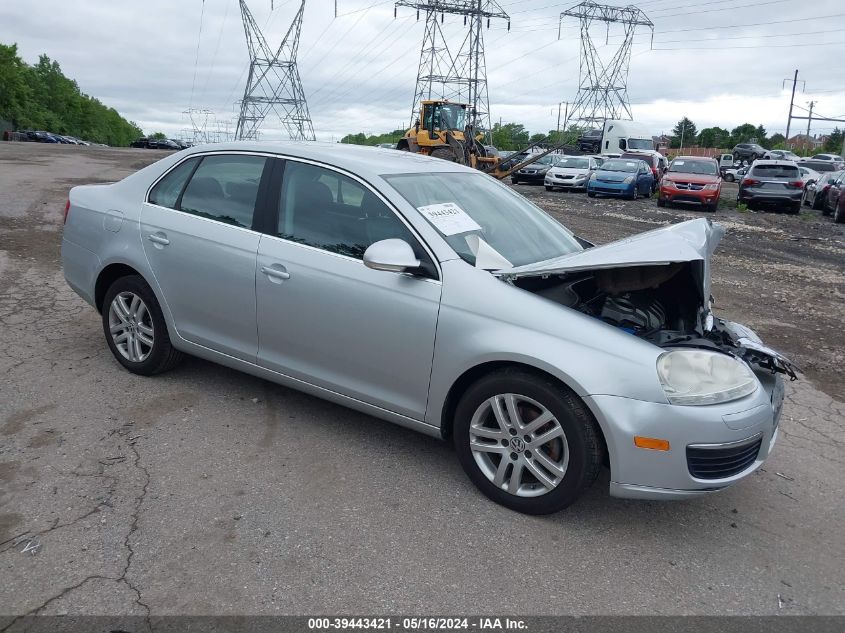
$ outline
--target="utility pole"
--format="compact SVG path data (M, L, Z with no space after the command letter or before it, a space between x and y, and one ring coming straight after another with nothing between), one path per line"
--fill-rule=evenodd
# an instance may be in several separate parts
M791 122L793 118L793 112L794 100L799 71L796 68L792 82L792 89L788 119L786 130L786 142L788 143L790 136ZM782 87L790 80L784 79L782 83ZM805 88L805 82L802 81L802 92Z
M568 102L559 102L558 106L557 127L557 132L560 133L561 129L561 105L565 104L566 110L564 116L564 127L568 119Z
M269 114L274 113L291 139L316 140L296 62L305 4L305 0L301 0L299 8L283 40L275 52L271 49L244 0L239 1L250 58L249 72L235 133L236 140L258 140L259 128Z
M810 132L813 115L813 109L816 102L811 100L808 105L809 105L809 113L807 127L807 136L810 137Z

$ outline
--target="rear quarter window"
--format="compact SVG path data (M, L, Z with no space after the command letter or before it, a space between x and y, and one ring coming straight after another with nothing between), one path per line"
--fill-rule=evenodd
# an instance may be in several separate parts
M165 175L153 188L150 193L148 200L152 204L169 208L175 209L180 195L188 179L193 172L200 158L192 158L181 163Z

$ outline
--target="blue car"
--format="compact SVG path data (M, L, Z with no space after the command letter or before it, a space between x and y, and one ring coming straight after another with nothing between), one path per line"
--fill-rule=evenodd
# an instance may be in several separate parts
M609 196L616 196L636 200L639 195L650 196L654 186L654 177L650 167L645 161L634 159L620 159L607 159L591 176L587 183L587 195L594 198L597 194Z

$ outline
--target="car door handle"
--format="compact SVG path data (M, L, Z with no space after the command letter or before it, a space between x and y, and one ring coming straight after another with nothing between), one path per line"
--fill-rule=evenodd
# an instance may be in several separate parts
M160 233L149 234L148 238L150 241L157 245L165 246L170 244L169 238L168 240L165 235Z
M286 280L290 279L290 274L282 267L263 266L261 269L262 272L269 277L280 280Z

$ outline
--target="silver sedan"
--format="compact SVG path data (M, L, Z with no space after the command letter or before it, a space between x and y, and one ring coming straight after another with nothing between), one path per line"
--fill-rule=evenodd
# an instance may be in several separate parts
M67 203L62 249L65 276L72 289L101 313L105 338L118 363L135 374L152 375L173 367L188 353L325 398L424 433L452 441L466 474L488 498L523 513L550 513L568 506L593 482L603 464L610 468L610 493L620 497L659 499L696 497L732 485L761 466L775 444L783 395L782 375L794 376L790 363L743 326L720 319L710 311L710 258L724 230L700 218L595 248L508 187L479 172L443 161L385 149L294 142L278 144L224 144L183 150L114 184L74 187Z

